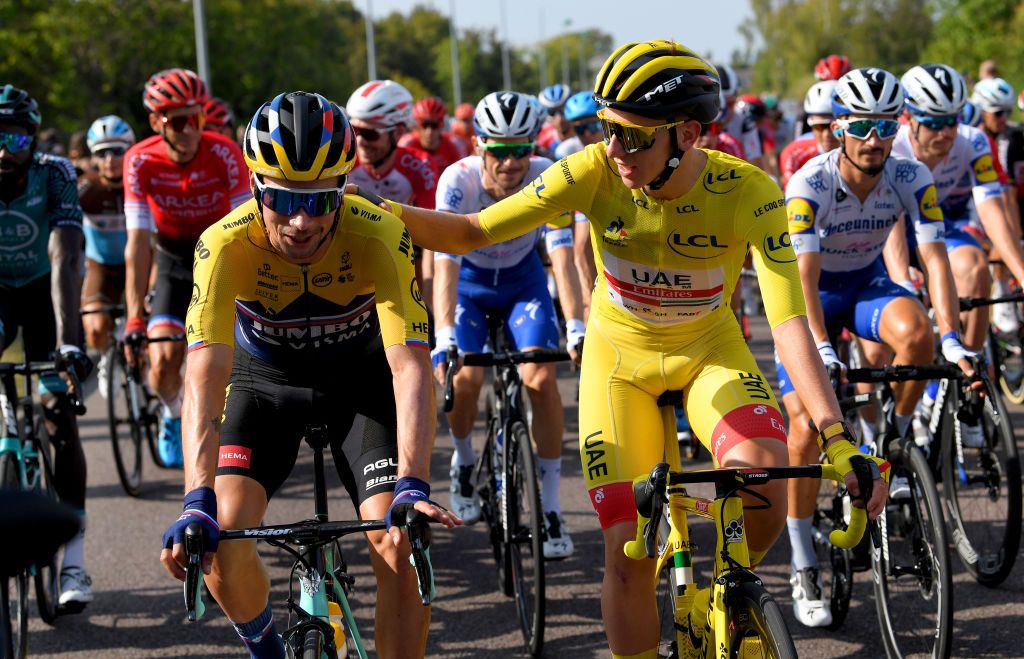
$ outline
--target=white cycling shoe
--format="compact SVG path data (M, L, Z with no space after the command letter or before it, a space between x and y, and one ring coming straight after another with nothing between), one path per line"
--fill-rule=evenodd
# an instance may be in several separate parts
M832 624L832 616L829 604L822 599L823 584L819 570L815 567L808 567L791 574L790 582L793 587L793 607L794 617L803 625L809 627L824 627Z
M59 605L70 610L81 610L88 603L93 601L94 597L91 586L92 581L82 568L70 567L62 570L60 576L60 590Z
M452 465L450 472L451 483L450 488L450 506L453 512L461 518L466 525L474 524L481 518L481 508L479 500L475 492L472 482L473 465L458 466Z
M544 519L546 534L546 538L543 544L543 552L545 560L558 560L567 558L574 553L574 545L564 519L560 512L550 511L544 514Z

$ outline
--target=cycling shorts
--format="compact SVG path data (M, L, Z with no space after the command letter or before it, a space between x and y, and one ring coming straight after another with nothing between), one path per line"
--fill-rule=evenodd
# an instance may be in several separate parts
M886 306L895 299L901 297L915 297L910 292L890 279L885 268L883 260L879 258L861 270L846 272L822 272L819 281L819 294L826 326L830 337L837 336L844 327L858 336L877 342L882 342L879 332L881 316ZM794 391L791 380L776 353L776 367L780 394L785 395Z
M676 424L673 406L658 407L659 395L670 390L683 390L685 410L695 436L707 447L719 465L733 447L750 438L768 438L786 443L786 428L771 388L760 372L733 315L724 313L719 321L700 333L638 331L609 321L599 314L590 316L580 383L579 408L580 448L584 478L602 528L637 519L632 487L634 477L646 474L664 458L666 436L671 437L670 446L675 447Z
M193 281L191 261L171 254L158 246L155 251L155 258L157 273L147 331L162 327L169 327L181 333L185 332L185 317L193 292Z
M947 253L951 253L955 249L966 246L982 249L981 245L976 238L964 229L969 224L969 220L946 220L945 222L945 230L944 237ZM916 236L912 229L906 229L910 265L919 270L923 270L923 266L918 257L916 249L917 245Z
M497 286L488 285L486 276L467 278L460 275L456 313L456 331L459 348L466 353L483 353L488 340L487 315L497 313L505 316L507 330L515 350L534 348L558 349L560 336L555 310L547 285L546 273L542 267L536 267L523 277ZM462 264L461 272L470 270L466 263Z
M344 364L324 364L324 369L312 379L278 369L244 351L236 345L223 418L217 474L247 476L263 485L268 501L287 479L293 468L308 424L326 425L337 474L356 507L375 494L393 491L397 475L397 423L391 371L380 341L359 358L346 360ZM358 373L358 378L343 376Z
M81 302L83 306L88 304L99 303L103 305L115 305L121 302L125 287L125 274L126 270L124 265L106 265L86 256L86 272L82 287Z
M51 359L56 346L56 327L50 287L51 281L51 273L47 273L22 286L15 288L0 285L0 330L3 351L14 341L20 328L22 332L25 356L32 361L45 361Z

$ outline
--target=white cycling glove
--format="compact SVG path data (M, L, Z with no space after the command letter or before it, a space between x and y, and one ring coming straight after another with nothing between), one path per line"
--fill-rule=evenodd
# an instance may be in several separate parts
M838 365L843 372L845 372L847 368L845 364L840 361L832 345L829 341L817 342L816 346L820 356L825 366L828 367L834 364Z
M438 366L446 361L449 348L454 346L461 357L461 353L458 349L456 330L455 326L445 326L437 329L435 333L435 347L431 352L432 363L434 367Z
M966 359L975 356L975 353L967 350L961 343L957 332L948 332L942 336L941 346L943 357L948 361L955 364L962 359Z
M566 323L567 350L579 350L580 346L583 341L585 333L585 325L583 321L578 319L569 319Z

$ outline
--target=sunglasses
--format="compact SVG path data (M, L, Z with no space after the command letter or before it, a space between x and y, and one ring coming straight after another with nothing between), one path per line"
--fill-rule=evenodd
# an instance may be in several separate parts
M547 108L547 113L549 117L555 117L562 116L564 110L557 108Z
M356 128L354 129L356 136L366 141L377 141L384 134L392 132L394 127L386 129Z
M888 140L895 137L899 129L899 122L891 119L857 119L853 120L843 119L837 119L836 123L845 133L858 140L867 140L870 136L871 132L874 131L879 139L884 140Z
M1006 109L998 109L1000 110L988 111L987 112L998 118L1004 117L1004 116L1008 115L1010 111Z
M34 139L32 135L8 132L0 132L0 149L4 149L10 153L16 153L24 150L30 147Z
M600 121L591 121L593 122L588 122L573 124L572 128L577 136L582 136L586 132L597 132L601 130L602 126Z
M255 180L259 200L263 206L281 215L290 216L294 215L301 209L305 209L310 216L322 216L338 210L342 205L343 191L347 177L343 176L339 180L338 188L324 189L307 189L299 190L282 188L266 184L260 181L258 176Z
M958 114L951 115L935 116L913 114L914 119L932 131L940 131L946 128L954 127L958 125L960 118Z
M432 129L436 130L442 128L442 123L438 121L427 120L418 122L418 126L422 129Z
M102 160L108 157L120 158L124 156L127 150L125 147L110 147L97 150L91 154L98 159Z
M183 132L188 126L198 131L205 127L206 119L205 114L200 112L187 115L180 115L172 117L165 115L161 115L160 120L163 125L170 126L173 131L179 133Z
M530 142L528 143L517 143L513 144L499 143L490 143L482 145L485 151L498 160L504 160L510 157L517 159L526 158L533 154L535 147L534 143Z
M687 119L657 126L642 126L609 119L603 108L597 112L604 132L604 143L609 144L612 137L616 138L626 153L630 154L649 149L655 141L656 133L686 122Z

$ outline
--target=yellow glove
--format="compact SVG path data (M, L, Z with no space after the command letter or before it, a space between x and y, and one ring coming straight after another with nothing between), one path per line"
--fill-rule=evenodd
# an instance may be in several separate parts
M829 460L835 467L837 471L845 477L851 473L857 476L859 483L866 483L866 479L870 474L871 479L881 478L888 484L891 473L890 464L885 459L861 453L857 448L855 438L852 432L845 422L837 422L821 431L819 441ZM870 492L862 494L865 503L870 497Z

